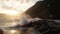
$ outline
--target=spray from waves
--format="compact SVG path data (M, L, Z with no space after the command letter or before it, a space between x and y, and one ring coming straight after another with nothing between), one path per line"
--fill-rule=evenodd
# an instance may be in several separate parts
M44 20L38 17L33 18L29 15L27 14L23 14L22 17L21 17L19 22L18 22L20 26L25 25L29 23L34 22L41 20Z

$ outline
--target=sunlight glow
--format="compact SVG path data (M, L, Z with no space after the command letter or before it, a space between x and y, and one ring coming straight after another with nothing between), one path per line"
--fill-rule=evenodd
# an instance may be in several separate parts
M0 14L2 13L3 14L14 15L19 14L19 12L14 10L2 10L1 9Z
M17 30L11 30L11 33L14 34L16 31Z

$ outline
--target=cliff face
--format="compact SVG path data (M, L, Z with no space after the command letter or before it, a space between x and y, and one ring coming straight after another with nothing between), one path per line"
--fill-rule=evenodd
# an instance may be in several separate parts
M38 2L32 7L25 12L27 14L31 16L32 17L37 17L45 19L48 18L48 7L47 3L43 1L40 1Z

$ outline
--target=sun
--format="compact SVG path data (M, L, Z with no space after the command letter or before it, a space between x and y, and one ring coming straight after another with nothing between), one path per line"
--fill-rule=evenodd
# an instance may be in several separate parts
M6 14L11 15L15 15L19 14L19 11L15 10L8 10L4 9L6 10L2 10L1 9L0 14Z

